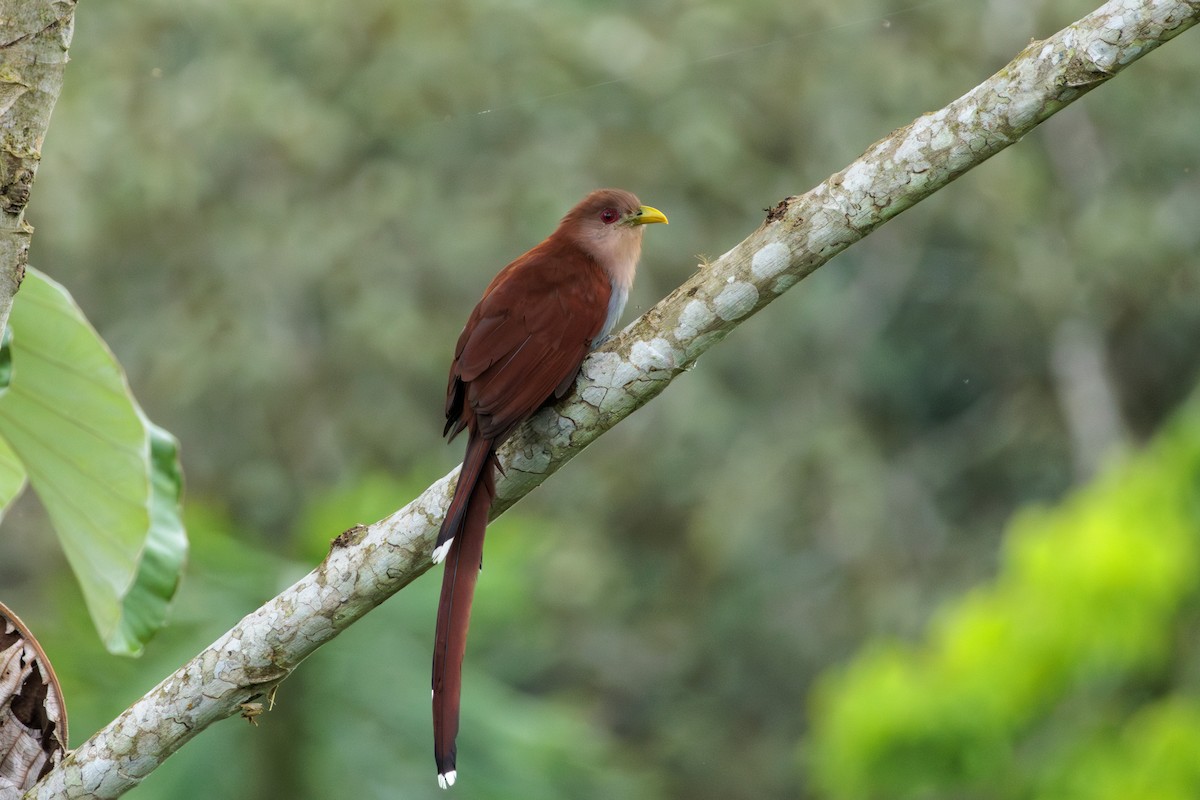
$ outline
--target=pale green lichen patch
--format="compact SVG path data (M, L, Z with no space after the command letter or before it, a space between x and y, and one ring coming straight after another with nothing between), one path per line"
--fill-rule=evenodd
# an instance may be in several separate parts
M679 315L677 324L673 333L674 337L677 341L686 341L692 339L709 326L716 319L716 315L709 309L708 305L701 301L693 299L687 302Z
M714 306L717 316L726 321L732 321L742 318L751 312L757 304L759 297L758 289L752 284L742 281L735 281L726 286L714 300Z
M780 294L787 290L800 280L799 276L791 275L783 275L774 282L771 287L772 294Z
M789 266L790 260L790 250L786 245L780 242L770 242L755 252L751 262L751 274L762 282L779 274Z
M636 366L614 352L603 352L594 354L583 364L583 374L591 384L584 389L595 388L607 389L622 386L636 378L639 372Z
M676 354L667 340L659 336L649 341L640 341L635 343L631 349L630 362L644 373L652 373L656 371L671 371L676 365Z
M850 166L842 175L842 185L845 190L852 195L861 195L869 191L875 184L878 166L865 160L859 160Z
M506 470L514 470L519 472L540 474L545 472L550 462L550 455L548 449L527 447L512 450L505 468Z
M118 763L112 759L96 759L81 765L80 776L84 790L90 793L98 793L104 784L106 779L118 772ZM113 745L117 745L114 740Z

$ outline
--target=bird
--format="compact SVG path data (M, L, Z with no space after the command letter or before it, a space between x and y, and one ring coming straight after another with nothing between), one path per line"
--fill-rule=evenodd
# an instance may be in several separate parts
M608 337L624 309L640 257L644 225L669 222L663 213L622 189L599 189L588 194L563 217L555 230L542 242L504 267L494 278L469 316L456 345L447 387L444 436L451 440L466 429L468 441L458 481L431 555L434 564L445 562L436 626L432 681L434 749L439 784L444 790L455 784L462 664L475 585L481 565L485 530L495 492L496 450L521 423L546 404L564 396L572 386L585 356Z

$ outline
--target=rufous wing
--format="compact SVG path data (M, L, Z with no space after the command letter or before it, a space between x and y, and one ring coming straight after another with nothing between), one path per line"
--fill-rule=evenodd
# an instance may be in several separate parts
M472 314L458 342L447 393L447 431L462 429L474 418L479 435L499 445L516 426L537 410L566 381L572 379L602 328L612 290L611 283L601 267L579 250L550 239L508 266L497 276Z

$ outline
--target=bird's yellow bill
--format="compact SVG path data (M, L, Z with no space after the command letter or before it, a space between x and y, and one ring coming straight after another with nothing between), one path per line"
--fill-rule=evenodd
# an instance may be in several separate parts
M656 208L642 204L630 221L631 224L637 225L655 223L667 224L668 220L666 216Z

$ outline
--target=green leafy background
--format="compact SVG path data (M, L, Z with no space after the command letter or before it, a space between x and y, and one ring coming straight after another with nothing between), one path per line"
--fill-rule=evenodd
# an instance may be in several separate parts
M1196 603L1195 411L1186 406L1200 379L1200 34L1192 30L1150 55L1010 148L858 244L731 335L664 393L519 505L491 532L470 635L458 798L970 798L1198 797ZM825 178L887 132L967 91L1022 49L1094 8L1100 1L596 2L144 2L81 4L64 95L56 109L32 203L33 263L67 286L119 357L147 414L181 440L193 551L170 624L136 664L103 655L66 565L32 499L17 503L0 529L0 592L43 639L65 684L76 742L315 562L338 531L389 512L455 464L462 451L439 442L446 369L460 325L493 273L544 235L587 189L624 185L672 218L651 232L628 310L637 314L761 223L764 208ZM438 797L430 751L428 669L437 579L427 576L305 663L255 729L235 718L200 736L129 796L265 798Z

